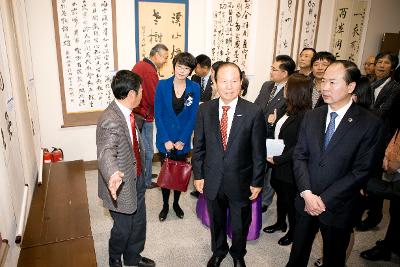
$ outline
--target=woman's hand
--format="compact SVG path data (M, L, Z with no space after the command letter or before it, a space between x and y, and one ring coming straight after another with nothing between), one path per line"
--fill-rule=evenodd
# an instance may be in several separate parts
M277 111L278 110L274 109L274 113L273 114L269 114L268 119L268 123L270 124L274 124L276 121L277 115Z
M174 144L174 148L177 150L182 150L184 147L184 143L180 141L179 141Z
M164 144L166 149L168 152L172 150L174 147L174 143L171 141L166 141L168 142L164 142L166 143Z

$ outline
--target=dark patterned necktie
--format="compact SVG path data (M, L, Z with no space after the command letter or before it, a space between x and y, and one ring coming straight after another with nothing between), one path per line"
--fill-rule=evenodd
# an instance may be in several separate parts
M275 85L271 91L269 97L267 104L267 105L271 102L275 95L276 89L277 91L277 86Z
M205 77L202 77L201 80L201 88L203 92L205 88Z
M220 127L222 138L222 142L224 150L226 150L227 144L227 137L228 119L228 115L227 113L230 108L230 106L222 106L223 113L221 119L220 123Z
M134 115L133 111L130 115L130 119L132 134L133 139L132 141L133 145L133 149L136 161L137 169L137 176L140 176L142 172L142 166L139 148L138 139L137 139Z
M330 121L327 128L325 135L324 142L324 148L326 149L334 133L335 129L335 118L339 115L335 112L331 112L330 115Z

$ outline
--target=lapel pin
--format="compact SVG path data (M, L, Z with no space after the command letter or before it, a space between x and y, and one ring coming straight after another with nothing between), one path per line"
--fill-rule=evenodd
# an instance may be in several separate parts
M242 114L238 114L235 116L240 117L242 116Z
M352 122L354 120L352 118L348 118L348 122Z

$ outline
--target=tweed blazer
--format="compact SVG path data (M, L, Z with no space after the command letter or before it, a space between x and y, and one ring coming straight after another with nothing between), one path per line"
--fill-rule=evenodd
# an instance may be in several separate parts
M114 100L102 114L98 121L96 132L97 158L98 162L98 195L103 201L103 206L108 209L114 211L127 214L131 214L135 212L137 208L137 195L139 191L145 191L144 182L139 180L143 177L137 177L137 163L133 152L130 134L126 121L122 112ZM107 186L110 177L119 170L124 173L123 181L117 193L117 200L113 200ZM139 141L141 154L141 158L144 159L144 151L139 132ZM145 166L143 162L142 160L142 166Z

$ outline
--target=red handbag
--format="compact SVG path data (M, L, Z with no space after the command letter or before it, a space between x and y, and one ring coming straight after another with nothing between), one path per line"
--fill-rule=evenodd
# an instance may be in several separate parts
M191 175L192 171L192 167L189 163L181 161L177 161L166 158L161 168L157 181L158 187L165 188L175 190L183 192L186 192Z

